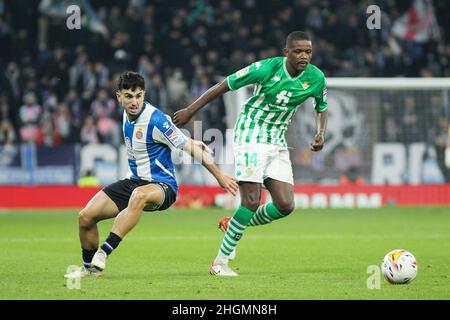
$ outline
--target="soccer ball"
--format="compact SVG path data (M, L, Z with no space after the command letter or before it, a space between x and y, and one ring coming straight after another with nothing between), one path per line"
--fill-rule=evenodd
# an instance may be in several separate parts
M406 284L411 282L416 277L418 268L417 267L416 259L413 254L405 250L401 249L397 249L388 253L384 258L382 264L382 271L386 280L392 284Z

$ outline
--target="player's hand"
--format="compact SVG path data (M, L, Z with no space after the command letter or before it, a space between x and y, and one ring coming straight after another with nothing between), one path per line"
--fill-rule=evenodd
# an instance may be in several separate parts
M316 152L322 150L324 143L324 135L322 134L317 134L314 136L314 140L310 145L310 150Z
M187 108L182 108L184 109L179 110L174 113L173 121L175 125L180 126L181 126L187 123L191 119L194 114L191 109Z
M219 184L223 189L224 191L229 192L234 196L236 195L239 188L237 181L234 177L226 176L227 175L222 175L218 180Z

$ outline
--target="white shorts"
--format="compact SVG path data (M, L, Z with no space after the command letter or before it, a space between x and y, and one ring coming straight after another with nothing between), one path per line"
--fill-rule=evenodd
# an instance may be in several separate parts
M234 145L235 169L235 176L238 181L243 181L261 183L268 178L288 183L292 185L294 184L292 166L287 147L267 144L253 144Z

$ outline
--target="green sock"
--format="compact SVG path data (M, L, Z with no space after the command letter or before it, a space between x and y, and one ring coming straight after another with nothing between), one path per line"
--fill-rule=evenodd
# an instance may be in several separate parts
M255 214L250 221L248 225L253 226L262 225L270 223L275 220L285 217L282 213L281 214L273 203L267 203L267 204L259 206Z
M240 206L237 210L234 215L230 220L228 224L227 232L225 234L219 251L219 255L225 258L228 257L233 250L236 246L238 242L241 238L245 229L249 222L251 220L255 213L243 206Z

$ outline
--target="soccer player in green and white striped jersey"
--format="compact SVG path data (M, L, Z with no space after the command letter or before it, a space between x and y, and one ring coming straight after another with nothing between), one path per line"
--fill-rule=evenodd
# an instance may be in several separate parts
M189 106L176 112L174 116L174 124L181 125L187 123L196 112L212 100L230 90L235 90L250 84L255 85L253 96L244 105L234 128L235 175L239 183L241 205L231 218L223 218L219 225L225 233L219 252L210 269L211 274L223 276L233 276L238 275L228 267L228 261L235 254L235 249L247 226L263 225L287 216L294 210L293 175L285 134L289 124L298 109L306 99L312 98L317 115L316 121L317 131L310 146L312 151L319 151L323 148L327 117L327 91L325 78L322 71L310 63L312 55L312 43L306 32L296 31L288 35L283 57L276 57L258 61L236 72L211 88ZM269 190L273 202L260 205L262 183Z

